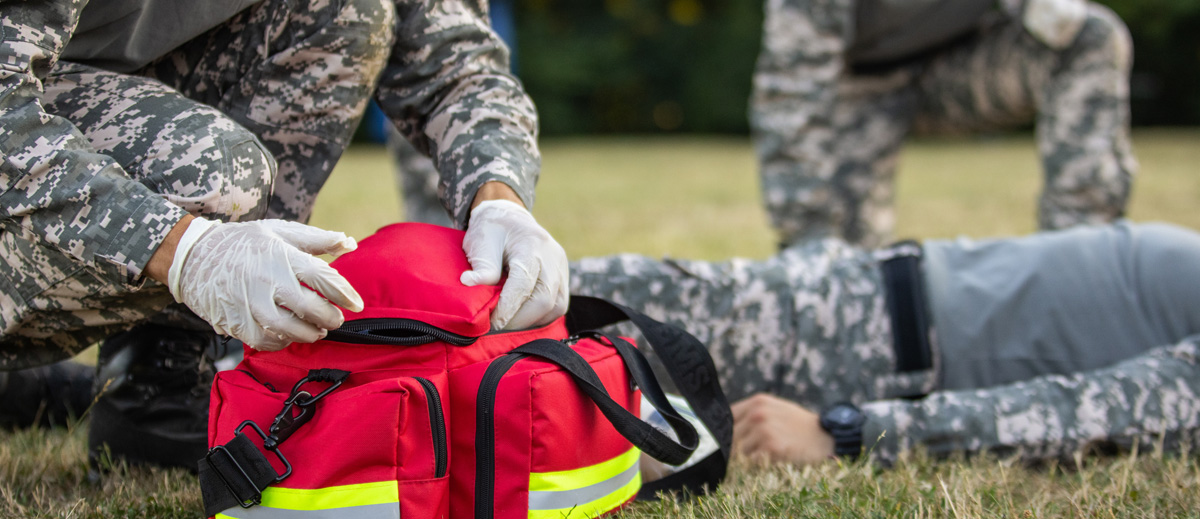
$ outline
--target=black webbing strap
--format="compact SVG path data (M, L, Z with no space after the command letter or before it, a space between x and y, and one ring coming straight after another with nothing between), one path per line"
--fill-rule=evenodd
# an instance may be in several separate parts
M915 242L902 242L892 247L897 250L903 247L913 247L912 253L901 253L880 263L893 336L893 345L897 366L896 372L910 372L930 369L933 365L929 337L930 322L927 307L919 244Z
M206 516L210 517L235 506L246 507L260 503L262 490L275 481L279 476L267 458L245 434L240 432L235 435L234 439L222 446L214 449L204 458L199 461L199 477Z
M733 422L729 404L719 384L716 368L708 351L698 339L677 327L659 322L627 307L597 298L582 296L572 296L566 319L568 330L574 334L628 320L636 325L665 366L678 391L692 407L693 412L713 435L719 448L703 460L669 476L644 484L638 495L638 499L654 499L658 492L682 490L699 495L715 489L724 478L731 453Z
M619 339L611 342L619 350L624 347L632 351L632 355L641 358L641 363L625 363L634 382L643 392L654 407L661 413L680 439L675 441L613 400L594 370L581 355L564 343L548 339L539 339L516 348L509 354L522 354L535 357L557 365L570 374L580 388L597 406L617 431L646 454L665 463L676 465L684 463L693 453L699 442L699 437L694 427L673 408L655 379L648 363L634 347L625 341ZM626 359L626 353L622 352L622 358Z

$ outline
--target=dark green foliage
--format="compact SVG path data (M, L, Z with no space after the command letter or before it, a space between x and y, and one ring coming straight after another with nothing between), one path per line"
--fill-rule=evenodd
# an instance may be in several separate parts
M517 36L521 78L538 105L544 134L676 131L743 134L746 130L746 103L761 24L761 4L742 0L609 0L593 2L562 0L519 0L517 8Z
M1134 123L1140 125L1179 125L1200 123L1200 3L1195 0L1102 0L1126 21L1134 39L1134 75L1132 79L1133 115Z
M521 78L539 107L544 135L657 132L747 133L746 104L761 33L762 3L755 0L516 0L517 36ZM1133 80L1133 120L1136 125L1200 124L1200 0L1100 0L1118 12L1128 22L1135 40L1135 74Z

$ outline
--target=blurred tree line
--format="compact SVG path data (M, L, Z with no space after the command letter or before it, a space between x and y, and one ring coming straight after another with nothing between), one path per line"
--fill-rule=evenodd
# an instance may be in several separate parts
M518 73L539 107L544 135L594 133L669 132L747 133L746 111L750 80L760 42L762 7L761 0L515 0ZM1200 0L1099 0L1122 16L1132 31L1135 48L1135 72L1131 81L1134 125L1200 125Z

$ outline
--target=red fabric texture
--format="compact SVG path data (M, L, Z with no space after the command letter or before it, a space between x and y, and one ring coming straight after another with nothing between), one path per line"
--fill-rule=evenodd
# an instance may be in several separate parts
M278 486L287 488L308 489L392 480L403 481L433 479L434 475L433 438L425 393L415 379L406 377L380 380L332 393L318 404L314 418L281 444L280 451L297 470ZM252 420L265 431L282 408L289 393L270 391L243 371L221 372L214 399L223 403L212 418L216 433L209 438L210 446L226 443L233 438L234 431L244 420ZM242 431L257 445L261 446L261 439L250 428ZM284 467L273 454L267 453L267 457L279 473ZM322 388L322 384L314 383L312 388Z
M594 404L579 390L571 377L555 365L531 357L517 361L502 380L496 393L495 422L495 465L494 518L527 518L529 472L565 471L598 464L627 452L632 446L608 421ZM450 517L473 517L475 507L477 402L477 389L490 361L451 371L449 384L454 397L449 412L454 425L450 436L454 460L451 466ZM640 410L640 391L632 388L624 363L614 348L586 338L572 346L595 370L612 398L638 417Z
M415 319L461 335L476 337L486 334L490 328L490 312L499 296L500 285L465 287L460 280L461 274L471 268L461 247L464 233L454 229L418 223L406 223L386 226L359 242L357 250L339 257L330 264L357 289L365 304L364 311L355 313L343 310L346 320L380 317L394 317Z

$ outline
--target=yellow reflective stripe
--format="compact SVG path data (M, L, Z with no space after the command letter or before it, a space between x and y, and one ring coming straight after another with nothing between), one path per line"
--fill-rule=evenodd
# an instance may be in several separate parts
M356 519L400 519L400 510L398 502L371 505L313 510L296 510L271 508L258 505L245 509L235 506L217 515L218 519L345 519L349 517Z
M315 489L301 489L269 487L263 491L261 507L290 510L317 510L399 503L398 484L396 480L329 487Z
M640 471L638 471L630 481L615 491L599 499L586 503L573 504L564 508L554 509L529 510L528 519L570 519L590 517L596 517L613 510L634 497L641 487Z
M616 457L598 464L576 469L554 472L530 473L529 491L554 491L581 488L606 480L624 471L639 462L640 456L640 451L635 447Z
M546 473L530 473L529 509L528 518L533 519L560 519L570 517L593 517L612 510L636 495L641 485L639 465L640 450L633 448L623 454L599 464L572 470Z

